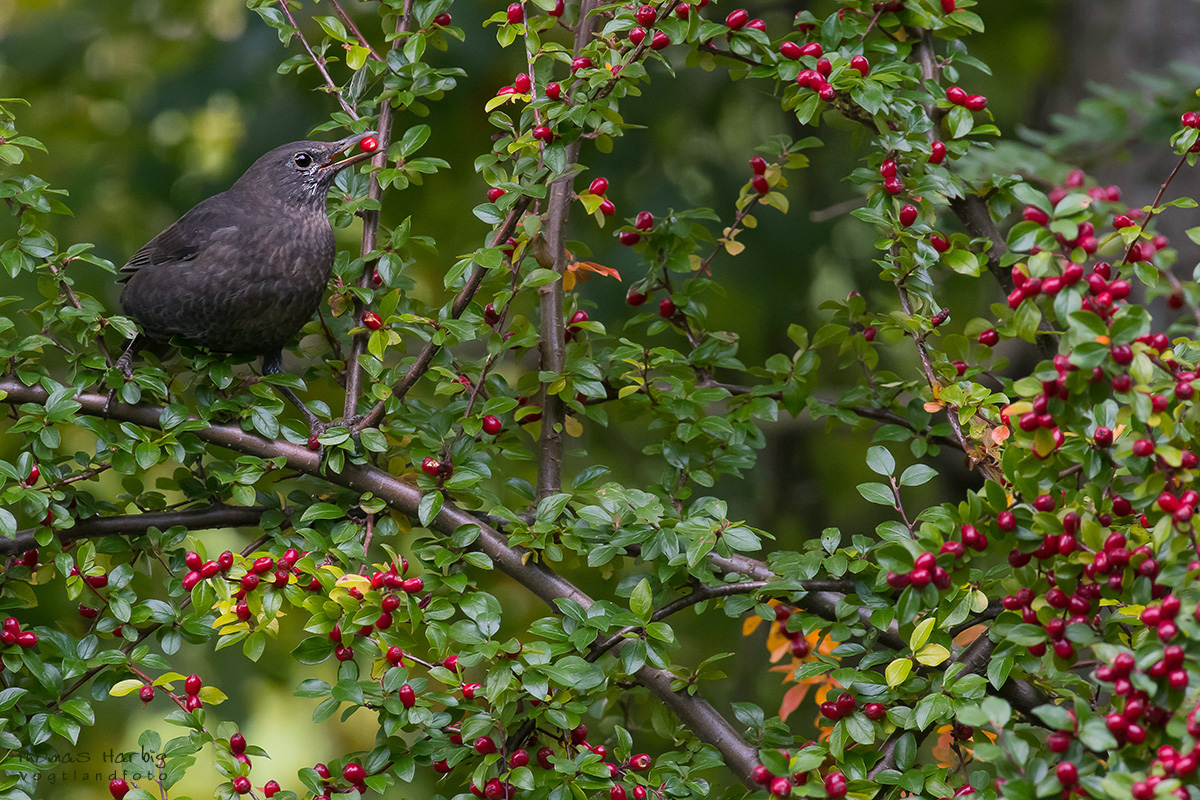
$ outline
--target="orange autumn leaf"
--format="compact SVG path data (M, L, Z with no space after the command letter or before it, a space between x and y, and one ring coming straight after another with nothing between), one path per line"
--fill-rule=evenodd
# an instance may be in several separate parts
M967 646L974 641L981 635L987 631L987 626L979 624L967 629L958 634L954 639L954 644L963 647Z
M810 686L803 684L797 684L787 691L783 697L779 711L779 715L782 721L786 721L789 715L797 709L808 692Z
M577 283L585 283L590 277L590 272L607 277L611 277L621 281L621 276L617 270L595 262L579 261L573 261L567 265L564 277L564 290L571 291Z

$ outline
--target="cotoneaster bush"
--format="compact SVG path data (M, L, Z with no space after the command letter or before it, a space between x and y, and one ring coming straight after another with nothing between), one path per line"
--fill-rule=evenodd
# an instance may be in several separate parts
M316 132L380 131L370 167L339 177L329 208L338 227L362 218L361 247L339 253L324 312L304 330L305 375L256 377L237 360L185 348L176 360L147 360L126 383L111 356L134 324L76 286L80 276L115 272L88 244L58 241L49 231L65 195L26 170L42 145L19 126L20 102L0 106L0 184L13 232L0 249L9 276L36 275L39 297L8 297L0 331L9 456L2 463L0 685L1 798L30 797L52 755L134 696L179 729L175 739L144 732L140 747L161 755L154 780L112 780L117 800L169 797L185 773L217 797L400 797L413 782L444 796L500 798L872 797L1193 797L1200 789L1196 684L1200 662L1196 371L1200 292L1186 271L1200 228L1172 244L1155 224L1197 205L1185 195L1200 136L1195 97L1162 97L1158 106L1183 115L1169 143L1179 160L1156 197L1133 197L1072 167L1054 135L1024 144L993 124L970 45L985 27L972 0L823 3L783 28L709 0L637 4L539 0L497 8L481 30L456 28L449 0L299 4L249 4L279 35L283 74L329 93L329 117ZM739 357L737 332L712 329L722 275L754 264L754 228L794 220L787 184L825 141L849 137L858 149L856 217L874 231L875 269L889 299L825 298L820 328L788 327L789 349L752 364ZM627 104L647 83L703 67L775 98L796 123L749 154L741 192L719 209L618 208L609 178L588 168L630 125L655 125L653 110ZM890 516L874 529L829 530L808 542L778 541L754 519L732 519L716 483L750 478L770 424L786 414L873 437L856 491ZM223 716L224 691L189 668L180 647L239 648L249 670L284 622L307 631L290 656L310 676L294 688L317 722L349 713L376 732L370 751L337 752L297 775L275 774L266 749ZM419 121L430 105L471 80L455 58L481 36L496 36L512 66L512 83L491 89L477 120L491 147L461 158L489 187L459 223L487 233L477 250L459 258L440 256L417 208L404 218L385 214L410 185L434 178L451 164L420 153L437 131ZM707 626L768 627L760 669L779 663L790 685L776 696L714 707L706 688L740 678L720 671L720 653L680 660L673 616L699 613ZM646 485L630 465L565 455L567 442L612 425L637 442L660 478ZM636 275L573 256L566 242L615 237L640 259ZM977 488L930 502L913 500L947 451ZM586 279L623 281L629 308L622 319L596 318ZM499 596L517 590L544 602L544 617L512 635ZM301 390L330 427L314 439L272 386ZM974 318L941 299L946 281L969 281L990 306ZM65 594L79 617L30 626L30 608ZM416 256L443 258L445 295L414 280ZM208 547L204 531L235 526L247 534L241 552ZM596 571L606 593L593 599L577 583ZM193 766L204 750L216 769Z

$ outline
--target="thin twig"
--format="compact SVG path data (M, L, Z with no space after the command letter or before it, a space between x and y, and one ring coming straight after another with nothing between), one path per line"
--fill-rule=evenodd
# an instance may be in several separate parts
M359 115L351 105L347 103L340 88L335 84L326 68L323 60L317 56L298 26L288 7L288 0L277 0L278 5L287 17L308 55L323 77L330 91L335 94L343 110L355 120L359 119Z
M327 0L350 29L358 40L361 46L368 50L371 58L378 62L385 61L373 48L349 15L345 12L341 5L335 0ZM411 12L411 1L406 3L405 13L402 19L407 21ZM397 32L403 31L406 28L400 27Z
M442 346L431 341L426 343L402 378L392 389L392 397L401 401L407 393L426 372L433 358ZM476 265L463 287L455 298L451 308L451 318L458 319L474 296L487 270L483 267ZM499 246L510 236L531 202L532 198L523 195L516 202L506 218L492 238L492 247ZM356 427L360 430L378 425L385 413L387 401L383 399L370 411Z

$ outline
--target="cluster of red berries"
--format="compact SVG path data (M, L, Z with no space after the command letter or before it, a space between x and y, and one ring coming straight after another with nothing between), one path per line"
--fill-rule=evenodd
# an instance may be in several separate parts
M631 29L628 34L630 41L635 47L640 46L648 34L646 28L651 28L657 23L657 10L651 5L642 5L635 11L635 16L638 26ZM672 43L670 38L664 31L654 31L649 45L650 49L656 51L664 49Z
M653 762L652 757L645 753L632 755L623 768L612 762L603 762L615 784L609 790L609 800L627 800L631 796L636 800L646 800L649 794L645 785L635 784L630 792L619 781L626 772L643 773L649 770ZM517 790L513 784L499 777L493 777L486 781L481 789L473 781L468 788L474 796L491 800L505 800L516 796ZM608 755L607 748L601 744L593 745L586 742L587 726L581 723L569 733L570 747L578 748L580 752L589 752L603 759ZM486 756L500 751L492 737L484 735L476 738L470 746L477 754ZM531 760L529 750L522 748L509 753L506 763L509 770L528 766ZM536 761L543 770L554 769L554 749L545 746L536 750ZM452 773L453 769L445 759L434 762L433 767L437 774L443 775ZM450 740L452 744L463 745L463 740L456 727L452 726L450 730Z
M236 609L239 620L246 621L251 617L245 602L246 594L255 590L268 578L272 586L281 589L287 586L292 574L301 575L294 565L303 555L294 548L289 548L277 561L269 556L262 556L247 565L244 573L238 580L239 588L234 597L238 602ZM235 560L234 554L228 550L221 553L217 559L205 561L196 551L187 551L184 561L189 571L183 576L182 585L185 591L190 591L203 580L209 579L221 574L228 574L233 568ZM320 587L314 576L315 587L310 581L309 589L314 590Z
M20 623L15 617L10 616L4 619L3 624L0 628L0 646L6 647L15 645L23 649L31 649L37 646L39 639L36 633L30 630L22 630Z
M634 225L635 230L631 231L623 231L618 234L618 239L621 244L627 246L633 246L640 242L642 237L642 233L648 233L654 228L655 222L653 215L650 212L644 211L638 213L635 218Z
M802 45L792 42L784 42L780 48L781 54L787 58L796 59L807 57L817 59L814 68L801 70L796 77L796 83L800 88L813 90L822 101L829 102L836 98L837 92L829 80L833 71L832 61L823 55L823 48L819 43L813 42ZM858 66L869 71L869 67L864 57Z
M980 111L986 108L987 104L987 100L985 96L974 94L968 95L961 87L955 86L951 86L946 91L945 95L947 100L953 104L958 106L962 106L972 111Z
M906 573L888 572L886 578L887 585L894 589L902 589L910 585L920 589L932 584L939 590L949 589L952 580L946 569L936 563L936 556L930 552L926 552L919 555L915 560L914 568ZM943 547L943 552L947 552Z
M791 643L791 653L793 657L803 659L811 653L811 646L803 631L788 631L786 623L793 613L794 608L778 604L775 608L775 617L780 635L788 639Z

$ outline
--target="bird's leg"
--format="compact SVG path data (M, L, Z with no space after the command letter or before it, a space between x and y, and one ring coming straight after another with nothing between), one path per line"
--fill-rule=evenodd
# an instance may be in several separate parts
M116 362L115 367L121 371L125 381L133 380L133 361L136 354L144 345L146 340L144 336L139 333L132 338ZM108 416L117 394L117 389L109 389L103 415Z
M301 400L290 388L283 386L275 386L305 417L310 429L310 435L315 438L325 431L327 426L311 411L307 408ZM264 375L284 373L282 362L282 351L277 351L272 354L264 355L262 361L262 371Z

